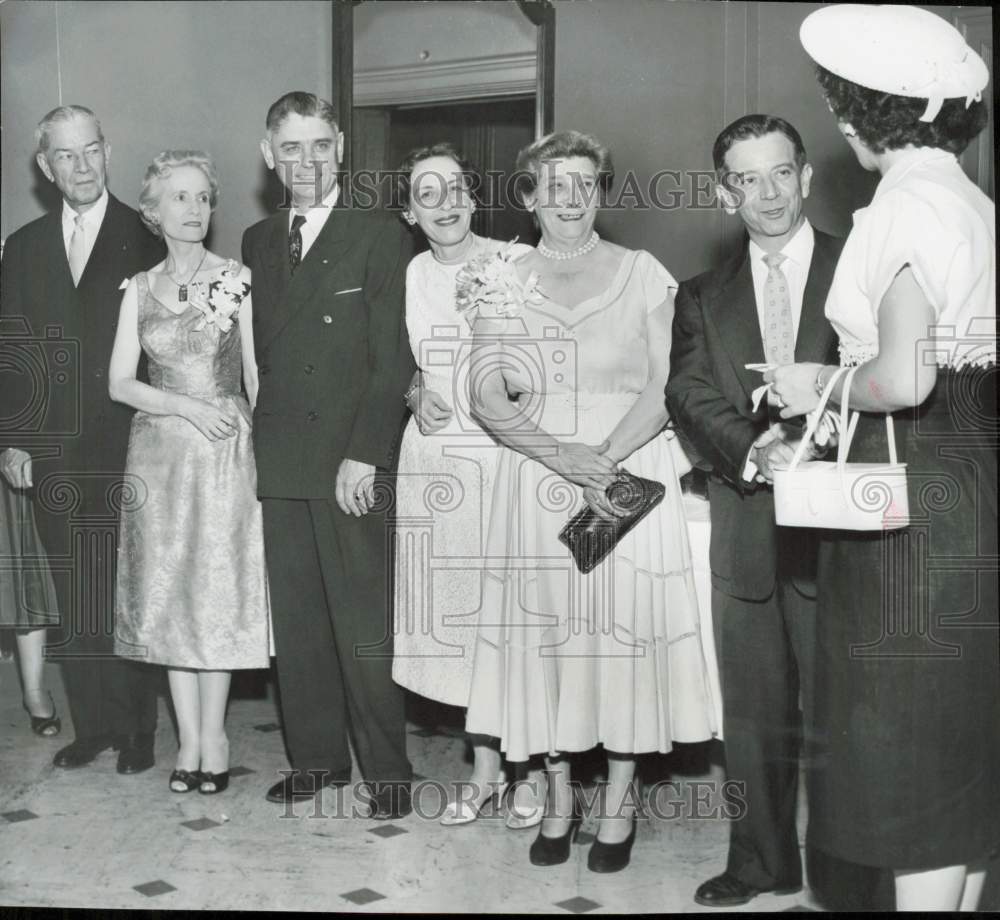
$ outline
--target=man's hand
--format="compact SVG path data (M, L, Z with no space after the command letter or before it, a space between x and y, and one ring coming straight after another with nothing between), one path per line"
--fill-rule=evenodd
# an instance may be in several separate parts
M11 486L15 489L31 488L33 484L32 473L32 458L28 452L15 448L8 448L0 453L0 471Z
M751 458L758 468L758 476L763 478L767 483L773 483L773 466L789 465L795 453L796 444L785 440L779 437L774 437L764 445L753 449Z
M422 434L427 435L434 433L447 425L453 415L452 407L435 391L420 385L407 400L407 404L417 421L418 427Z
M343 512L360 517L366 514L374 502L375 466L345 458L341 463L337 473L335 489L336 502Z

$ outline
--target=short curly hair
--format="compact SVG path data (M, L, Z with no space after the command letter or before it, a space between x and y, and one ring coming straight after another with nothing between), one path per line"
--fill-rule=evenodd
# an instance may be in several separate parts
M190 166L200 169L208 179L210 190L210 207L214 212L219 198L219 186L217 170L212 158L208 153L198 150L166 150L159 153L147 169L145 174L139 199L139 207L140 217L144 225L156 236L162 236L161 228L152 215L162 196L162 183L177 167Z
M828 103L839 121L850 124L855 130L859 139L875 154L903 148L909 145L946 149L956 155L960 154L987 124L986 106L982 101L974 102L966 109L964 98L947 99L933 122L923 122L919 120L927 105L927 98L902 96L870 89L836 75L822 66L816 65L816 76Z
M440 142L435 144L412 149L403 159L397 169L395 177L396 181L395 193L396 197L392 204L405 209L409 207L412 189L410 179L412 171L417 164L433 157L446 157L453 160L458 165L460 173L466 178L469 190L474 200L477 200L477 192L479 185L479 175L471 162L464 158L454 145L448 142Z
M551 133L535 141L521 150L517 156L515 187L520 200L524 202L526 196L536 191L542 166L546 161L576 157L590 158L597 172L598 186L603 196L610 188L614 179L614 168L610 150L594 136L573 130Z

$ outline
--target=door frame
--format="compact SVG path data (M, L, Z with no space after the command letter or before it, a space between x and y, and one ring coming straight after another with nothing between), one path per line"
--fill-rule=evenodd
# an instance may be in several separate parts
M353 166L350 140L353 134L354 62L353 54L354 34L354 7L364 0L330 0L332 21L333 49L333 81L332 94L337 110L338 126L347 139L341 169L342 175L351 176ZM555 8L550 0L516 0L518 8L536 28L536 49L535 132L536 138L552 132L554 125L555 42ZM349 198L350 181L342 184L343 194Z

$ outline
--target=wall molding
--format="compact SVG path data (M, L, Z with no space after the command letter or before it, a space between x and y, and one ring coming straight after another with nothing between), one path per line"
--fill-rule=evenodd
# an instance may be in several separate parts
M533 52L496 55L482 58L368 69L355 71L353 101L355 106L375 106L442 102L517 95L535 94L537 82L537 54Z

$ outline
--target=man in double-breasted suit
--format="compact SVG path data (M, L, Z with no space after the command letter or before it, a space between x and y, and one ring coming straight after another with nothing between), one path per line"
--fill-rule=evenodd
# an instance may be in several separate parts
M279 802L315 795L325 785L347 783L352 772L348 735L353 738L373 817L395 817L409 812L411 768L406 755L402 691L391 680L391 617L385 512L390 501L384 471L391 469L405 411L403 397L415 368L407 340L403 312L403 284L412 246L401 223L383 212L345 208L336 173L345 144L330 104L310 93L289 92L270 107L261 153L289 192L292 205L246 230L242 255L253 276L254 336L261 384L254 418L254 438L264 529L283 724L293 773L271 787L267 799Z
M118 772L131 774L152 767L158 669L113 657L117 525L132 410L108 398L107 372L125 280L163 260L164 248L141 224L138 214L108 193L105 176L111 149L92 110L71 104L53 110L39 122L37 164L62 193L63 207L28 224L11 235L4 248L0 299L4 321L4 368L15 372L0 375L0 421L0 469L14 488L34 488L37 525L52 566L61 616L61 638L49 647L49 656L60 660L76 739L54 756L57 767L81 767L109 747L119 750Z
M712 607L723 694L727 777L743 784L744 814L732 823L726 872L701 884L694 899L708 906L729 907L745 903L761 892L797 891L803 881L795 819L802 726L800 694L807 728L812 697L815 597L815 534L807 530L777 527L773 516L772 465L789 461L801 429L778 423L777 407L763 403L755 411L750 396L762 384L761 375L746 365L811 360L836 363L836 335L824 316L824 303L843 242L813 229L802 212L812 176L800 135L787 121L773 116L749 114L725 128L712 150L721 200L730 213L740 213L748 235L727 265L682 283L676 299L667 401L674 419L712 470L710 479ZM854 885L863 901L878 879L869 872L810 853L810 877L817 869L825 886Z

